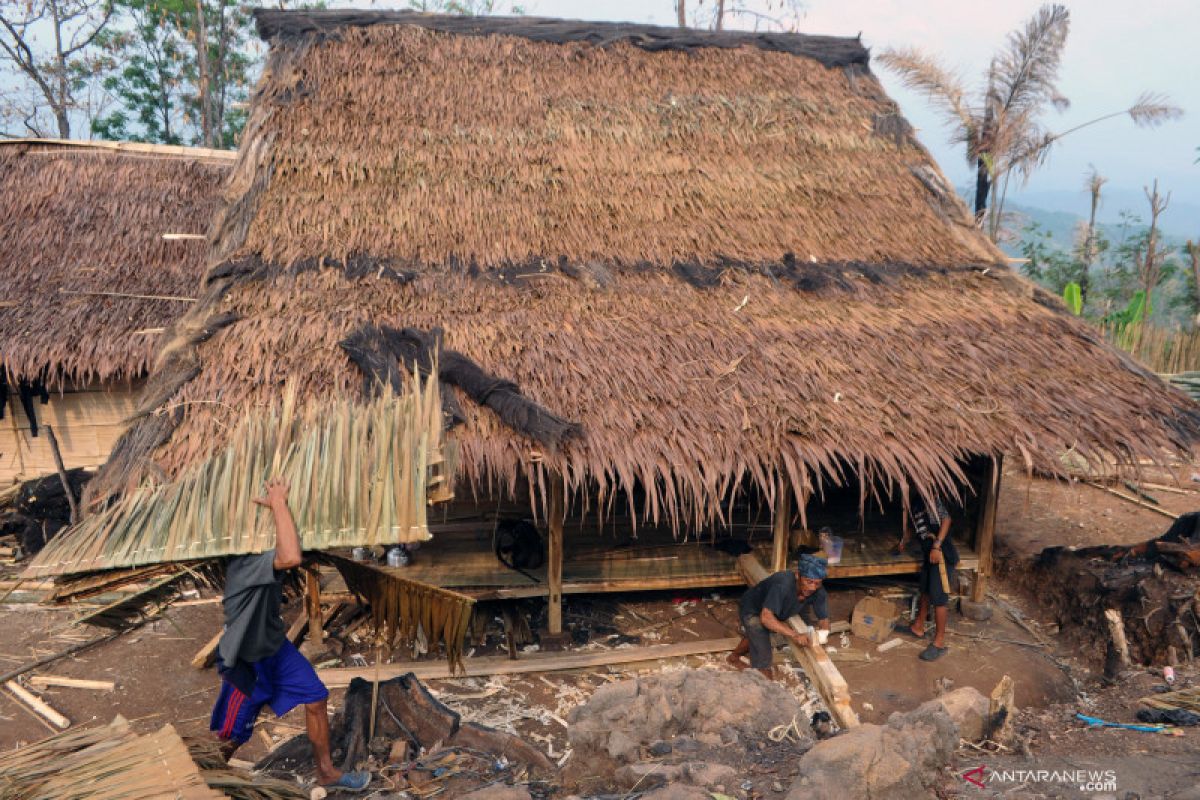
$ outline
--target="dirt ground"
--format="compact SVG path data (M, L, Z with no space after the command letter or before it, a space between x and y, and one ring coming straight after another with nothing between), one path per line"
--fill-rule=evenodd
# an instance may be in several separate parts
M1156 669L1131 670L1114 686L1101 685L1099 664L1076 661L1069 649L1056 643L1054 621L1044 617L1035 596L1021 595L1002 576L992 581L995 613L988 622L975 622L953 613L950 654L932 665L918 661L919 644L910 641L881 654L874 643L849 639L847 653L835 655L863 722L884 722L893 711L907 711L951 687L972 686L987 694L1005 673L1015 678L1021 711L1017 727L1029 753L961 750L957 773L981 766L991 770L1115 769L1118 788L1106 796L1170 797L1200 784L1200 764L1195 758L1200 729L1189 729L1179 738L1116 729L1090 730L1073 717L1076 711L1113 721L1133 722L1138 700L1163 681ZM119 713L144 732L170 722L184 735L205 736L218 680L213 670L197 670L188 664L197 650L220 629L220 605L212 595L173 604L163 617L104 644L34 673L116 681L113 693L72 688L46 689L42 696L77 726L105 723ZM1005 473L998 518L997 553L1010 571L1050 544L1078 546L1142 541L1166 530L1170 520L1091 486L1028 478L1010 466ZM471 719L519 733L557 761L567 758L566 716L598 686L640 669L676 668L683 663L725 670L720 654L681 661L562 673L435 681L430 686L442 700ZM736 591L569 598L565 618L599 648L623 643L657 644L719 638L736 634ZM0 673L105 632L70 625L79 608L53 608L9 601L0 606ZM1105 795L1051 780L1004 781L994 777L982 790L955 774L947 776L943 797L1068 797ZM727 792L736 797L773 796L796 772L784 753L750 753L744 761L745 777ZM40 739L51 732L43 722L5 692L0 693L0 751ZM913 586L901 580L832 583L831 617L846 620L855 602L870 590L905 604ZM265 711L255 737L237 756L252 761L266 754L271 746L303 729L302 710L278 720ZM1178 470L1178 492L1148 490L1167 512L1180 513L1200 508L1200 488L1189 467ZM788 670L789 687L802 697L809 690ZM1193 671L1181 667L1179 686L1200 679ZM1029 627L1020 626L1004 608L1021 609ZM344 690L334 689L330 706L336 711ZM296 601L284 613L289 621L301 611ZM1146 480L1167 485L1169 476L1156 474ZM829 643L841 652L838 634ZM1029 630L1049 644L1042 647Z

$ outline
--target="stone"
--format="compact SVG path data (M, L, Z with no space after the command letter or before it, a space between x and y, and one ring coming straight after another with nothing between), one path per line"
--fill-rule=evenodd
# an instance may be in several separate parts
M650 745L648 751L651 756L660 757L665 756L671 753L673 748L671 742L659 741Z
M960 600L959 610L962 615L967 618L976 621L986 621L992 617L993 610L990 604L984 603L977 603L965 598Z
M839 800L851 797L875 800L910 800L934 796L932 789L938 781L941 771L950 763L959 740L957 726L945 709L939 706L927 705L907 714L893 714L885 725L863 724L840 735L817 743L799 760L800 774L789 790L786 800Z
M735 672L706 669L685 669L617 682L600 687L587 702L571 710L568 737L575 754L571 760L586 763L597 758L608 758L624 764L639 761L640 752L654 743L685 736L708 745L763 738L770 729L805 717L798 701L786 688L754 671ZM797 746L801 750L812 744L810 738Z
M532 800L530 793L525 788L517 786L509 786L502 784L494 784L460 796L460 800Z
M989 709L989 698L972 687L960 687L925 703L916 710L936 707L940 707L946 711L957 726L959 738L974 742L982 741L985 734Z
M620 766L613 775L616 784L630 790L635 787L642 789L653 788L668 783L678 781L681 776L681 770L679 766L653 762L642 762Z
M733 767L725 764L706 762L686 762L681 769L684 780L696 786L716 786L737 778L737 770Z

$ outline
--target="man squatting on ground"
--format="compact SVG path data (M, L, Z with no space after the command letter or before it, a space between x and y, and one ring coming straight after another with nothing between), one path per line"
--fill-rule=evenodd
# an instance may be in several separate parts
M943 587L938 564L944 562L949 585L954 586L954 568L960 560L953 541L949 536L952 520L940 498L935 498L932 507L919 497L910 510L912 529L919 541L922 551L922 562L919 577L920 598L916 617L909 626L897 622L896 631L918 639L925 639L927 618L931 602L934 609L935 633L933 641L918 657L925 661L935 661L947 652L945 641L948 618L949 595ZM910 537L907 518L905 518L899 550L903 550Z
M745 655L749 654L751 667L757 669L769 678L773 678L771 632L777 633L801 646L810 646L809 636L796 631L786 623L789 618L798 614L810 614L815 617L818 629L826 631L830 629L827 592L821 584L827 573L827 560L806 553L799 557L795 571L780 571L764 579L744 593L739 603L739 616L744 636L728 658L728 662L739 669L746 669Z
M300 704L304 704L306 731L311 742L318 784L354 790L365 789L371 777L367 771L344 773L333 766L331 758L327 706L328 691L307 659L288 641L280 610L282 595L281 572L299 566L302 560L301 544L287 500L288 485L277 477L266 484L266 495L253 501L271 510L276 530L276 547L263 553L234 557L228 564L223 602L225 625L218 647L217 666L223 682L212 714L210 727L222 742L222 754L227 759L251 737L255 721L265 704L281 717Z

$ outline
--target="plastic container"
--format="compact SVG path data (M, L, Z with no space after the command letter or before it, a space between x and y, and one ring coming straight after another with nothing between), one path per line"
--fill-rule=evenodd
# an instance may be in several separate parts
M367 547L355 547L352 549L351 558L357 562L362 562L367 560Z
M822 550L829 564L836 564L840 562L842 556L844 541L842 538L823 531L820 537Z
M397 546L388 550L387 557L387 565L390 567L399 567L408 566L410 562L410 557L407 551L403 547Z

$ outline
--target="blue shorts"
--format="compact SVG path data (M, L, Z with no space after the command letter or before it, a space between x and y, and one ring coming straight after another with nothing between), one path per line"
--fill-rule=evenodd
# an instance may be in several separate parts
M280 648L274 655L255 663L256 681L252 694L248 697L228 681L223 681L220 692L212 713L210 728L221 739L244 743L250 739L256 719L264 705L269 705L276 716L283 716L298 705L318 702L326 699L329 693L310 663L289 641L285 640Z

